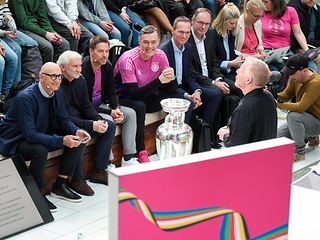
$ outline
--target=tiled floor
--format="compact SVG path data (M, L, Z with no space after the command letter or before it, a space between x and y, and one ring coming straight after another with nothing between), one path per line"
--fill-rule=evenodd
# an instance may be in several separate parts
M57 212L53 214L55 221L37 228L13 237L9 240L42 240L44 239L49 240L53 239L60 240L81 240L79 239L88 240L108 240L108 190L106 186L98 184L89 183L95 191L95 195L92 197L83 196L83 201L80 203L70 203L63 200L59 200L54 198L48 197L58 208ZM293 173L316 161L320 160L320 147L317 147L315 150L307 154L305 161L294 163L293 168ZM157 160L157 156L152 156L152 160ZM279 123L284 122L280 118Z

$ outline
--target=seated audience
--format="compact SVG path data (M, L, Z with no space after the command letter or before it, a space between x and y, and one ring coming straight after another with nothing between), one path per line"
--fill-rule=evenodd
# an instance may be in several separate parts
M20 154L26 161L31 160L29 169L40 190L43 182L43 174L47 160L48 152L60 148L64 148L63 154L58 177L52 188L52 194L56 197L73 202L79 202L83 199L66 185L76 186L77 192L84 194L93 192L91 188L83 181L78 180L81 175L81 160L85 149L85 145L90 139L90 135L85 131L80 129L73 124L69 118L66 110L62 93L59 89L62 77L61 71L58 65L52 62L48 62L42 66L39 77L40 82L29 87L20 92L4 118L0 120L0 153L5 156L11 156L15 154ZM50 210L55 211L56 207L46 198ZM67 178L68 176L72 176L72 183Z
M9 6L19 29L38 43L39 50L40 50L43 63L55 61L61 53L70 48L69 43L65 39L55 32L51 25L47 15L45 1L43 0L29 0L25 1L15 0L9 0Z
M189 18L191 18L194 12L197 8L199 8L203 7L203 4L201 0L177 0L179 1L173 0L163 0L164 4L168 10L170 17L173 20L180 16L185 16Z
M5 50L6 51L2 52L3 56L1 54L0 85L0 101L3 102L9 97L9 92L12 87L17 86L21 79L21 59L22 51L21 47L37 47L37 43L32 39L20 31L17 30L15 22L8 6L7 0L2 0L0 3L0 36L1 42ZM2 83L4 84L3 95L2 92Z
M308 48L306 39L300 27L299 19L297 13L295 9L291 7L286 5L285 0L263 0L265 7L265 14L261 17L262 27L262 38L263 46L268 56L276 48L278 52L282 48L284 52L280 58L272 59L268 62L271 70L281 70L283 66L283 61L282 56L285 56L289 51L291 43L290 37L292 32L304 53Z
M117 86L117 91L121 105L129 107L135 110L137 118L137 136L136 134L137 151L145 148L143 141L140 144L139 139L144 138L144 131L145 113L155 112L161 110L160 101L165 98L172 97L183 97L183 91L177 89L175 82L171 83L175 78L174 70L169 65L166 55L162 50L158 49L160 39L157 30L154 26L148 25L141 30L139 40L139 46L123 53L118 60L114 69L114 75L118 83Z
M215 47L214 51L217 58L216 61L221 71L227 79L235 80L236 70L240 67L243 62L242 58L237 56L234 50L236 32L237 30L237 22L240 16L240 12L238 8L232 3L227 3L221 10L216 18L213 22L212 26L213 30Z
M79 53L72 51L67 51L61 54L57 62L61 69L63 76L61 86L64 98L65 105L72 122L82 129L86 130L90 135L96 139L95 146L95 160L94 171L89 180L94 183L99 183L108 185L108 175L105 169L111 164L110 154L115 132L115 125L112 121L103 119L98 113L90 101L88 95L86 79L81 74L82 57Z
M319 144L320 124L320 94L319 90L320 86L320 76L308 68L308 60L304 55L299 54L289 57L282 72L289 77L288 83L285 89L277 95L277 104L278 108L289 111L287 115L287 122L282 125L278 130L278 137L282 137L284 136L293 139L295 146L294 161L304 160L306 152L313 149L317 145ZM306 140L309 140L309 149L306 148Z
M124 156L121 166L125 166L137 164L148 161L144 146L144 134L137 134L137 129L136 114L134 110L128 107L119 105L115 90L113 74L113 68L111 64L108 60L110 45L108 39L101 36L95 36L90 40L89 51L89 55L83 60L82 71L82 75L86 78L88 89L88 98L93 104L98 111L104 118L114 122L122 126L122 135L121 133ZM134 156L137 152L138 162ZM136 145L136 140L137 142L137 148Z
M235 49L241 54L239 55L244 57L249 56L255 57L262 60L264 59L266 55L262 42L262 24L260 19L263 15L265 7L262 0L251 0L247 1L244 9L244 13L239 17L237 24L237 34L235 42Z
M219 107L222 98L222 94L218 91L208 88L201 87L195 80L195 77L192 71L193 68L192 63L193 60L192 55L192 46L187 42L191 33L191 21L187 18L182 16L175 19L173 26L174 26L174 30L172 33L172 38L163 43L160 47L166 54L169 61L169 65L175 70L176 76L177 87L185 92L185 98L190 99L192 102L195 108L199 107L198 111L203 118L210 126L213 132L215 129L215 123L217 119ZM215 139L212 139L212 146L217 148L221 147L216 143Z
M224 141L225 146L229 147L249 143L275 138L277 133L277 118L276 105L273 96L268 91L264 89L270 78L270 72L266 63L256 58L249 57L241 66L237 72L236 81L236 86L242 91L244 96L230 118L228 126L220 128L218 132L219 138Z
M49 14L49 19L54 30L62 36L69 42L70 46L70 50L74 51L78 51L81 53L87 54L89 41L93 35L89 30L80 23L79 24L78 17L79 14L78 9L77 0L59 0L61 1L53 0L44 0L46 1L48 16Z
M109 15L114 24L121 32L121 39L123 43L127 46L136 47L138 44L138 39L139 35L138 32L146 25L144 21L140 18L140 16L131 10L127 5L128 1L126 0L103 0L104 3L108 10ZM129 40L131 35L131 43Z
M117 39L122 40L121 33L117 27L115 27L113 22L112 22L106 7L102 0L78 0L79 15L80 19L79 20L82 24L94 34L103 36L109 39L109 34L111 39Z

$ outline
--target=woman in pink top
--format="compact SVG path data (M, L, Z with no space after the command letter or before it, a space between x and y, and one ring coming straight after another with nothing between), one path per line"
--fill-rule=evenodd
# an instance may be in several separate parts
M237 33L235 45L235 49L240 52L242 56L246 57L247 55L261 59L264 59L265 53L262 43L262 25L260 19L264 12L264 5L262 0L250 0L245 4L244 13L240 17L237 24Z
M267 53L271 50L282 48L284 49L290 47L290 40L291 30L300 45L301 49L304 51L308 50L308 47L306 39L300 27L299 19L297 13L295 9L289 6L287 6L284 0L263 0L265 7L265 14L261 17L262 27L262 39L263 45ZM278 58L277 61L273 59L271 63L273 63L278 69L283 67L282 58Z

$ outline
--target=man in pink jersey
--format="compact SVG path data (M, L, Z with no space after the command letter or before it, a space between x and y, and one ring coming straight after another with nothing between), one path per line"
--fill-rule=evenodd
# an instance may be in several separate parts
M185 91L181 89L177 88L177 81L175 81L175 74L173 68L169 67L168 60L165 53L158 48L160 40L158 35L157 30L154 26L148 25L141 30L139 40L139 46L123 53L118 60L114 69L114 75L117 85L117 92L120 104L131 108L135 110L137 117L137 130L136 139L142 134L144 137L144 132L145 112L155 112L161 110L160 101L165 98L184 98ZM186 114L186 122L190 119L192 108L191 106L189 110ZM144 149L144 146L139 146L137 141L137 149L141 148Z

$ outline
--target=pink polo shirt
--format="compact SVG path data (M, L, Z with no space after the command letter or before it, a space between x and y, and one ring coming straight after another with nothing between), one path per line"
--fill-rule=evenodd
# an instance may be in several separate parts
M146 85L152 81L160 76L163 70L169 66L168 60L165 53L161 50L157 49L154 54L149 60L145 60L140 57L140 47L135 48L128 51L124 52L118 60L114 69L114 77L120 72L122 80L122 83L137 83L138 87L141 87Z

